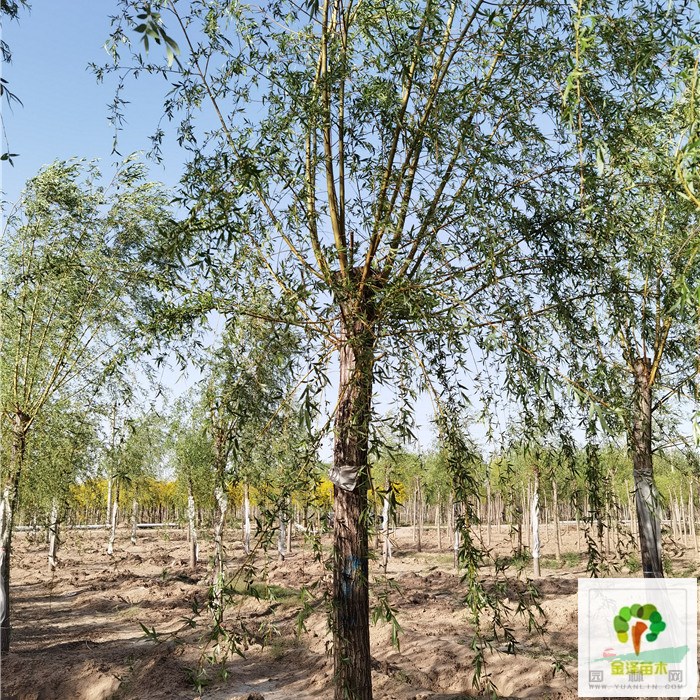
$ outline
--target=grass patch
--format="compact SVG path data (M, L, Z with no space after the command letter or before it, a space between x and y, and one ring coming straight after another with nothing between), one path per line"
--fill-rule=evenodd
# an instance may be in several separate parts
M587 556L582 553L574 552L562 552L562 561L565 566L570 567L575 567L581 564L585 560L585 556Z
M540 560L540 564L543 569L559 569L564 567L563 559L559 561L556 560L556 558L547 556L549 557L542 557Z
M244 581L237 580L232 587L232 592L257 598L273 602L288 603L300 601L301 594L299 590L294 589L272 584L268 584L264 582L254 582L249 585Z

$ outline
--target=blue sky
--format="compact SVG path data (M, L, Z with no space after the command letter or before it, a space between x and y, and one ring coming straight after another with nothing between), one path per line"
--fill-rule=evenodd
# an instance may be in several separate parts
M90 62L105 63L109 59L103 45L110 32L110 14L114 14L116 3L111 0L93 0L89 2L33 0L31 10L22 12L18 21L3 22L2 33L13 54L12 64L3 66L3 76L24 104L10 107L3 102L3 122L11 152L19 154L12 167L3 162L2 187L5 201L15 201L26 179L35 174L41 166L54 160L74 157L99 158L105 171L119 158L111 154L114 132L108 121L108 105L114 96L114 81L99 84L88 66ZM127 123L120 135L119 150L125 156L131 152L148 150L150 145L148 137L155 129L162 112L163 81L143 79L129 82ZM151 164L152 178L173 186L177 183L182 157L176 147L167 153L167 167Z

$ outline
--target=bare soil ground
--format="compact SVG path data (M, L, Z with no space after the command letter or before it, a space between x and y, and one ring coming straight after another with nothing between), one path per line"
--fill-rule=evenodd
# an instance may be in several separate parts
M210 575L206 562L193 573L187 567L187 544L184 529L141 532L135 546L122 531L113 558L106 555L106 531L67 531L58 570L47 574L45 545L20 532L16 537L12 570L13 620L12 650L0 667L3 700L230 700L260 696L267 700L318 700L332 698L332 670L325 608L311 600L305 633L295 634L297 614L302 607L299 591L319 580L324 571L299 540L285 562L276 562L274 552L256 557L256 566L267 569L267 580L276 600L243 596L227 614L232 626L245 625L252 638L243 658L235 656L223 666L209 668L209 682L199 691L191 681L201 657L210 618L205 613L197 627L183 631L179 643L170 638L158 644L145 637L141 624L163 635L182 627L184 618L191 617L193 601L205 602ZM453 568L450 550L437 551L434 531L424 532L422 552L417 553L410 528L396 532L394 557L386 573L399 586L388 595L401 627L400 650L391 645L391 625L381 621L372 627L374 698L388 700L455 700L480 695L473 689L474 655L470 648L472 632L463 603L465 585ZM569 700L576 697L576 578L586 576L584 562L578 557L575 533L564 536L565 564L554 567L552 541L545 539L543 576L535 582L540 591L545 635L528 634L523 619L513 624L521 644L515 656L502 647L487 654L487 669L501 697ZM693 576L699 571L693 551L673 561L676 573ZM527 566L503 594L514 607L516 590L523 590L531 569ZM229 543L229 571L235 571L245 561L241 544ZM511 552L506 534L494 536L494 543L503 554ZM206 541L201 548L204 563L212 548ZM379 574L378 562L371 563L372 572Z

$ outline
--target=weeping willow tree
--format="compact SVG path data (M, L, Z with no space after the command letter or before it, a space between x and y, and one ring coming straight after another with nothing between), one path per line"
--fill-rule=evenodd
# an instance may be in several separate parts
M423 390L433 397L462 494L476 486L469 474L468 443L460 435L461 408L473 389L463 385L470 343L477 335L487 348L493 331L533 311L538 299L526 291L546 273L553 289L565 288L568 198L557 176L565 160L538 126L538 117L559 100L547 77L553 65L564 58L557 38L560 8L540 2L361 2L334 0L303 7L282 1L249 6L238 2L140 4L125 0L109 46L114 62L96 72L119 71L123 85L130 74L159 73L173 84L164 113L179 120L178 138L191 153L181 195L193 213L189 233L176 243L184 257L200 266L221 300L218 306L230 315L251 313L244 300L250 284L265 280L295 313L287 318L305 329L313 377L323 382L330 357L338 371L337 398L331 411L334 427L332 479L335 499L332 611L336 699L372 697L369 637L368 496L371 480L368 456L375 435L373 396L380 386L394 396L395 433L410 437L415 399ZM480 610L477 546L464 554L474 610ZM131 38L140 37L146 50L157 44L165 47L165 62L142 56ZM124 106L118 96L113 108L117 122ZM516 324L512 332L527 344L524 328ZM165 133L155 134L156 153ZM462 519L467 541L469 519Z
M132 342L150 305L158 274L148 262L145 251L171 223L163 189L145 181L143 167L131 161L115 174L110 188L103 187L97 167L79 162L56 162L29 181L18 203L9 212L0 239L0 419L3 425L2 493L0 503L0 583L6 604L1 624L1 650L8 652L10 639L9 590L11 536L27 449L27 437L40 416L55 396L71 397L78 410L90 411L89 401L106 376L115 372L137 346Z
M215 548L214 589L220 616L223 616L223 592L226 581L223 533L228 507L227 485L233 480L239 481L256 442L262 441L276 415L282 411L289 396L295 371L297 367L299 337L290 327L271 323L263 318L275 311L263 291L251 292L247 309L256 315L242 315L230 318L220 346L212 352L206 382L201 396L202 410L207 416L205 423L211 445L212 469L214 477L214 496L217 508L214 536Z
M683 106L678 99L678 82L694 65L694 50L688 39L697 28L696 19L684 3L649 3L631 13L629 2L578 4L571 39L576 48L574 69L569 73L563 95L563 119L575 142L580 235L596 253L596 268L585 288L589 298L573 316L559 316L556 320L559 336L572 340L567 351L576 392L594 402L610 434L625 434L634 467L634 487L644 576L663 577L660 502L654 479L653 454L662 441L678 440L677 431L657 419L668 409L697 400L697 307L688 291L697 289L700 268L694 251L700 220L696 207L679 193L672 155L683 124Z

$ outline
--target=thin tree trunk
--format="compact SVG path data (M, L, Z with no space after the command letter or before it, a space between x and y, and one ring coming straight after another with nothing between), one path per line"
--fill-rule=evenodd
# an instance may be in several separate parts
M680 540L680 530L678 526L677 515L674 508L673 495L673 491L674 490L670 489L669 494L669 517L671 524L672 536L674 540Z
M133 498L132 503L132 513L131 544L136 545L137 541L136 537L138 520L138 502L136 498Z
M392 549L389 535L390 519L390 502L388 492L384 494L382 514L382 540L383 544L382 551L382 564L383 572L386 574L388 562L392 555ZM387 492L389 487L387 485Z
M628 502L628 506L630 521L630 532L633 537L636 533L637 529L635 525L635 514L632 503L632 493L633 491L631 486L629 486L627 498Z
M190 569L195 570L198 562L198 547L196 523L196 513L193 484L191 477L188 481L188 504L187 509L189 532L189 542L190 546L189 559L189 563Z
M633 457L633 472L635 483L637 517L639 529L641 557L644 577L656 578L663 577L659 496L654 480L652 454L652 388L650 382L651 360L639 358L634 362L635 390L635 407L630 438Z
M684 547L688 547L688 519L687 512L685 508L684 501L682 494L682 490L679 486L677 505Z
M556 479L553 479L552 483L553 493L552 505L553 511L553 516L555 532L555 557L557 562L561 562L561 535L559 517L558 494Z
M286 534L287 532L286 527L287 525L285 513L280 512L279 517L278 544L278 557L279 561L284 561L286 556L286 543L287 539Z
M700 554L696 532L695 513L694 496L693 479L691 478L689 486L689 498L688 509L690 528L690 534L696 554L696 555Z
M448 540L451 546L454 544L454 533L455 529L454 524L454 503L453 498L451 492L448 503L447 518L447 526Z
M245 553L250 555L251 526L250 511L249 488L248 482L243 484L243 544Z
M504 506L500 494L497 494L496 515L496 531L499 537L501 533L502 515Z
M217 485L214 492L218 513L218 517L215 522L214 533L215 555L214 575L215 579L214 584L214 589L215 597L220 607L223 605L223 587L225 575L225 555L223 542L223 538L228 507L228 496L223 486Z
M492 498L490 480L487 475L486 488L486 510L487 532L487 546L491 547L492 536L491 525L492 503Z
M437 533L437 547L438 551L442 551L442 540L441 517L441 506L439 502L436 506L435 518Z
M0 648L3 655L8 653L10 644L10 600L9 589L10 567L10 558L14 511L13 504L16 500L17 485L10 483L3 488L2 500L0 507L0 590Z
M107 553L109 556L113 556L114 545L116 537L116 532L118 521L118 512L119 490L119 482L117 481L113 490L112 510L110 516L110 532L108 540Z
M58 519L58 501L56 497L53 496L49 521L49 534L48 561L49 571L51 572L55 571L57 563L57 552L59 543L58 530L59 526Z
M422 501L422 496L420 479L416 478L416 484L414 506L415 529L417 534L416 540L417 546L416 550L420 553L422 550L422 510L423 506Z
M459 512L460 508L458 503L454 502L453 505L453 514L452 516L454 532L453 541L453 564L455 569L457 569L459 564L460 536L460 529L458 524L459 520Z
M576 526L577 540L577 551L580 555L581 551L581 537L580 522L578 509L577 508L575 515Z
M107 489L107 502L106 509L105 528L109 528L111 522L112 508L112 500L113 482L114 478L111 474L108 478Z
M530 519L532 528L531 545L531 549L533 561L533 573L535 578L540 578L540 551L539 520L540 513L539 504L539 469L535 467L534 478L534 482L532 490L531 507Z
M369 297L365 296L353 303L341 301L341 345L339 351L339 395L335 420L334 465L334 489L335 503L334 536L333 615L332 619L335 681L335 700L372 700L371 660L369 639L368 548L367 516L369 479L368 466L368 441L371 410L374 341L372 311Z

